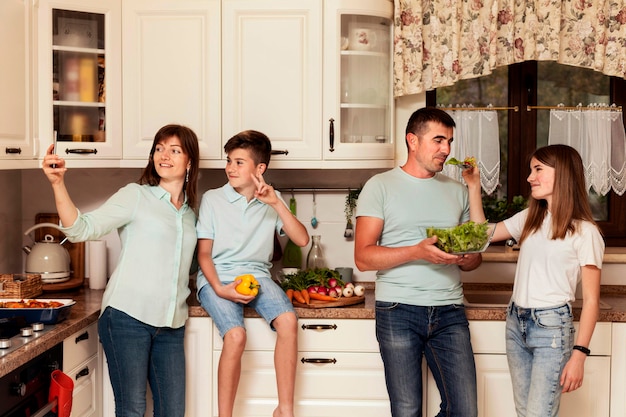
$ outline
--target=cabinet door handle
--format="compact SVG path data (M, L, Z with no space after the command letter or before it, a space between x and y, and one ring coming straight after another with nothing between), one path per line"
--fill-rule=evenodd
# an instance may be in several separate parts
M77 380L85 376L88 376L90 372L88 367L86 367L80 371L76 374L75 380Z
M331 118L329 120L329 142L330 146L329 150L330 152L334 152L334 120L335 119Z
M6 148L5 149L5 153L8 154L21 154L21 148L16 148L8 147Z
M303 330L336 330L338 325L334 324L310 324L312 325L303 324L302 327Z
M65 150L66 154L97 154L97 149L90 149L80 148L70 149L68 148Z
M302 363L324 364L334 364L338 361L334 358L330 359L331 358L304 358L304 357L300 359Z
M75 342L77 344L81 341L90 339L89 338L89 334L88 332L84 332L84 333L76 337Z
M286 149L284 150L273 150L271 151L271 155L288 155L289 151Z

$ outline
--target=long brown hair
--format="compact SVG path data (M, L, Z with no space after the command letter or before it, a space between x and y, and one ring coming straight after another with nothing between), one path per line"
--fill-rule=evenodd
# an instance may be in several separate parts
M161 178L156 171L153 158L156 147L162 140L175 136L180 140L183 153L189 157L190 168L184 185L184 189L189 207L195 209L197 201L197 189L199 165L199 150L198 139L195 133L188 127L174 124L170 124L162 127L156 134L150 151L148 164L144 169L142 175L138 181L139 184L147 184L153 186L157 186Z
M575 233L580 221L588 221L595 224L588 199L582 160L578 152L572 147L560 144L546 146L536 150L531 157L555 170L551 212L552 216L552 240L565 238L568 232ZM520 243L531 234L539 230L548 211L547 201L543 199L539 200L534 199L531 194L528 199L528 215L520 239Z

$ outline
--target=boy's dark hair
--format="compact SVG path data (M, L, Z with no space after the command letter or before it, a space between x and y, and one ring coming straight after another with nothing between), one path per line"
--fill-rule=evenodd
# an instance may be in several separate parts
M224 146L224 151L227 154L236 149L247 149L249 152L256 165L263 163L269 166L271 154L271 141L266 135L261 132L253 130L245 130L231 137Z

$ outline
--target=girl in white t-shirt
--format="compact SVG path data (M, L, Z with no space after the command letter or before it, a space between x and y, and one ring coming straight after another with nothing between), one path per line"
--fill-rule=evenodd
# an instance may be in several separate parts
M582 160L577 151L567 145L552 145L536 149L530 161L530 174L527 179L531 187L528 208L497 224L492 241L498 241L513 238L520 244L513 294L507 311L506 334L507 357L513 385L516 410L519 417L557 416L562 393L574 391L582 386L585 360L590 352L588 348L599 314L599 303L601 268L605 245L600 231L594 221L588 201ZM575 298L576 285L582 279L583 305L578 333L574 330L571 303ZM482 211L482 204L476 204L478 193L470 193L471 210ZM469 171L464 177L468 181L478 181L479 175Z

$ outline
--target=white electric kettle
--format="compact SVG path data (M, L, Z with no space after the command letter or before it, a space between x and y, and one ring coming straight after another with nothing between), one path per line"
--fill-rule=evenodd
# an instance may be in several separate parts
M31 238L34 243L32 247L24 245L23 249L27 254L25 272L31 274L40 274L43 283L58 283L66 281L70 279L70 258L69 253L66 248L62 246L66 239L58 243L52 235L46 234L42 242L36 242ZM40 223L30 228L23 233L28 235L34 230L43 227L50 227L61 231L62 230L58 225L51 223Z

